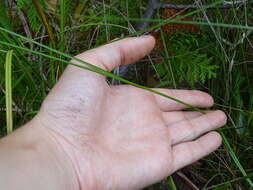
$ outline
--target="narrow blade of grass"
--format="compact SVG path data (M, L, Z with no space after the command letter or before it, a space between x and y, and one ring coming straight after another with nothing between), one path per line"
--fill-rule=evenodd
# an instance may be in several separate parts
M12 63L12 58L13 50L9 50L6 55L5 70L5 88L6 106L6 116L7 130L7 134L10 134L13 130L13 123L12 106L12 71L12 67L11 69Z
M66 4L65 0L60 0L60 50L63 51L64 51L65 47L64 49L65 45L65 35L64 31L65 25L65 17L66 13L65 15L66 10L65 12L66 8Z
M177 190L177 188L175 184L172 176L169 176L168 179L168 183L170 186L171 190Z
M163 31L161 29L161 35L163 46L165 50L164 52L165 52L166 63L167 62L169 63L164 65L166 65L166 67L170 67L168 69L169 74L170 73L173 83L174 88L176 89L177 87L174 76L172 68L170 61L169 53L167 52L169 52L167 46L167 45Z

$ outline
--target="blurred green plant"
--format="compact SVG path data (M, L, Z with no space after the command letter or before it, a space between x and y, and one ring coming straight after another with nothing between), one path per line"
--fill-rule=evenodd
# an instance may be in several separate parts
M203 47L203 45L209 44L207 36L202 35L178 33L168 37L166 41L170 43L169 44L167 49L168 55L162 63L155 65L157 71L159 76L161 77L161 81L173 81L171 75L168 71L167 67L171 67L172 71L173 71L174 79L178 84L182 83L186 83L193 87L196 83L200 83L205 84L206 81L211 79L216 78L216 72L220 65L213 64L213 55L208 54ZM207 48L215 48L210 46Z

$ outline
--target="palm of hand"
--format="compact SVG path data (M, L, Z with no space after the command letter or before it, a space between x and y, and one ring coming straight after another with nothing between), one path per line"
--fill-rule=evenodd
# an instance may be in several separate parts
M184 106L140 89L125 85L110 87L102 76L75 67L69 66L58 83L46 99L38 116L43 126L54 134L55 138L71 161L80 185L80 189L138 189L161 180L178 169L194 161L216 149L220 144L220 136L216 133L210 133L194 141L193 140L204 133L223 125L226 120L224 114L218 111L203 115L193 112L184 112L180 111ZM79 56L82 59L110 71L117 66L135 61L147 54L153 48L153 38L146 38L141 39L129 39L87 52ZM207 107L212 105L212 98L207 94L196 91L182 91L158 89L169 95L200 107ZM139 45L151 44L136 53ZM125 57L126 53L130 56Z

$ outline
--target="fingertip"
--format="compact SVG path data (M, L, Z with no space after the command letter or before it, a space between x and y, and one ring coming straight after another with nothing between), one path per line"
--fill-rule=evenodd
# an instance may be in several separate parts
M199 97L199 101L206 107L212 107L214 105L214 101L213 97L209 94L205 92L197 90L192 90L192 91L195 95Z
M214 101L213 97L209 94L205 93L207 94L207 98L209 103L209 106L207 107L212 107L214 105Z
M218 116L219 117L221 122L221 126L224 126L227 122L227 115L225 114L226 113L220 110L216 110L215 112Z
M208 143L211 149L211 152L217 149L221 146L222 142L222 138L220 134L218 132L214 131L210 132L206 135L206 138L207 136L206 141L208 141Z
M154 36L152 35L143 35L143 37L147 38L153 42L155 45L156 41L156 40Z
M139 38L146 39L144 40L148 42L146 42L151 48L152 46L152 50L153 49L156 43L156 38L155 40L154 36L150 35L144 35Z

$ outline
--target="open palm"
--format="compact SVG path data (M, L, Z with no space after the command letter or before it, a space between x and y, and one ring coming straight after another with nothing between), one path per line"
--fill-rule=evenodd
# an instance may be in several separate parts
M209 131L226 124L226 115L220 111L211 111L204 115L196 112L181 111L185 106L141 89L126 85L114 86L109 86L103 76L69 65L62 77L43 103L41 110L36 118L40 123L54 138L63 155L71 160L71 167L76 175L80 189L139 189L159 181L181 168L197 160L218 148L222 141L218 133ZM81 59L109 71L119 66L129 64L138 60L146 55L153 49L155 42L151 36L135 38L129 38L88 51L78 56ZM157 89L162 92L198 107L211 107L214 101L208 94L198 91Z

